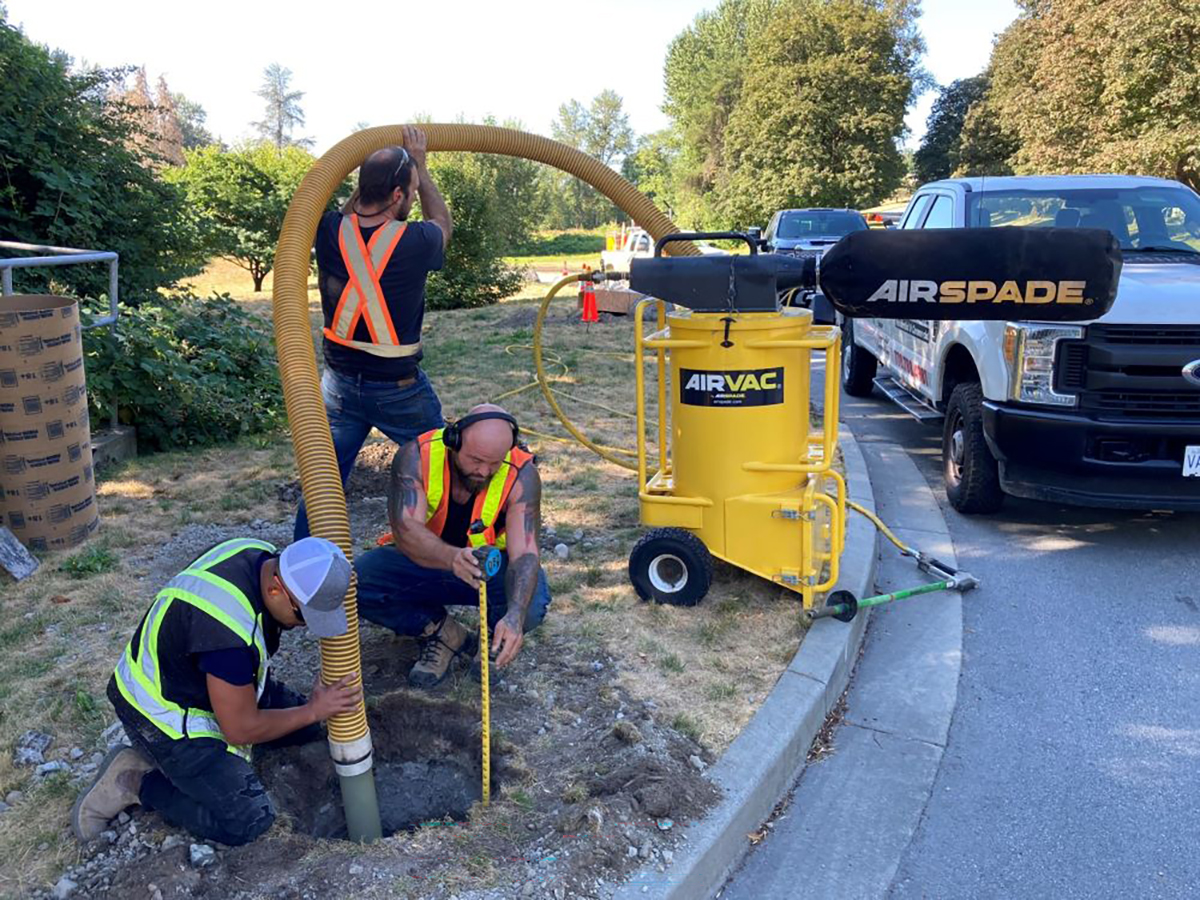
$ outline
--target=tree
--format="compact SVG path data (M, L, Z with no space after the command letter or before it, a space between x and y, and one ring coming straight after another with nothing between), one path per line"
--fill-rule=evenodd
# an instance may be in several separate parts
M128 70L91 69L73 73L68 56L35 44L8 23L0 10L0 162L0 233L10 240L117 251L120 255L119 275L121 303L133 305L203 268L202 244L181 190L163 181L134 147L145 136L142 125L118 95ZM71 266L54 270L55 289L91 299L108 293L107 271L101 266ZM37 292L51 288L45 271L21 270L14 275L19 290Z
M772 11L768 25L749 40L743 84L726 128L723 167L715 181L723 224L735 227L764 223L775 210L791 206L864 206L877 204L899 185L906 170L897 143L904 131L904 114L917 86L927 79L918 63L923 45L915 24L917 6L909 0L782 0Z
M659 207L673 216L678 203L677 196L676 172L680 149L679 135L674 129L669 128L640 137L636 150L624 159L622 175L633 184Z
M590 155L607 165L617 168L634 147L634 137L620 96L607 88L596 96L587 108L574 98L560 106L558 116L552 126L552 137ZM610 202L588 185L564 173L548 173L543 195L549 205L552 219L561 227L594 227L612 216L614 209Z
M214 146L187 152L187 165L169 174L185 191L189 203L198 213L205 231L207 248L211 254L229 257L251 273L255 292L261 291L263 282L273 265L276 245L285 213L295 191L315 160L307 151L297 147L278 149L266 143L226 151Z
M175 91L170 96L176 115L181 134L183 150L193 150L220 143L217 138L208 131L205 125L207 116L206 112L200 104L189 99L181 93Z
M1000 130L1017 143L1010 162L1016 172L1068 173L1097 170L1171 177L1200 190L1200 67L1200 2L1193 0L1022 0L1023 13L996 41L990 64L994 79L987 98Z
M253 124L263 139L271 143L278 149L289 147L310 147L314 142L308 138L292 139L293 129L305 126L305 117L300 103L306 92L291 89L292 71L276 63L272 63L264 69L263 82L256 94L265 101L264 119Z
M173 165L183 165L185 161L183 150L183 133L173 98L164 77L160 75L156 88L155 105L156 129L159 153Z
M985 98L972 104L965 117L961 129L953 174L957 177L1000 175L1010 175L1014 172L1009 161L1019 148L1016 140L1002 128L994 108Z
M766 27L779 0L723 0L715 10L703 13L669 45L664 71L665 99L663 109L671 118L679 140L678 158L673 162L674 178L678 185L676 214L680 223L694 228L719 224L713 192L719 175L725 170L725 139L728 120L741 94L749 42Z
M490 305L516 292L522 281L520 273L503 263L501 256L511 253L528 240L540 212L538 193L539 166L529 161L501 155L458 152L430 153L428 164L432 177L445 197L454 217L454 234L448 246L443 269L430 275L427 285L427 301L432 309L469 308ZM504 122L505 127L520 128L520 123ZM484 124L495 124L489 117Z
M960 79L942 88L927 121L927 131L913 159L914 172L919 184L948 177L958 168L959 143L964 121L970 108L985 97L989 81L984 74L970 78Z

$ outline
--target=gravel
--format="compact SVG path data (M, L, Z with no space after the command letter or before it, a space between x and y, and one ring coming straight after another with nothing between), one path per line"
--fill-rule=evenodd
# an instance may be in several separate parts
M54 741L52 735L30 730L23 733L17 740L13 753L13 762L15 766L39 766L45 762L45 753Z
M205 844L191 844L189 851L189 861L193 868L201 869L206 868L214 864L216 860L216 852L212 847Z

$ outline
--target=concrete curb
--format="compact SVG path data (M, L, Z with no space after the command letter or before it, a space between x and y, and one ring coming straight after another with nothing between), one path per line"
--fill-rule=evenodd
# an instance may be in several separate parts
M651 897L663 900L692 900L711 896L722 886L749 848L746 835L758 828L788 791L805 765L807 752L830 711L847 686L869 617L863 614L849 624L826 618L813 624L792 661L755 715L710 771L709 778L725 795L720 804L705 818L686 829L683 843L675 850L675 861L665 873L647 869L636 874L613 893L613 900L632 900ZM857 598L872 594L878 560L875 528L865 517L848 511L847 534L837 589L851 590ZM864 456L854 436L843 425L839 435L850 499L874 511L875 501Z

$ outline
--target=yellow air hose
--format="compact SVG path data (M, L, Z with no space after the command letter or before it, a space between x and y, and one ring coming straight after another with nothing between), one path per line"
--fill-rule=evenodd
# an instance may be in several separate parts
M340 141L319 159L301 182L285 215L274 262L273 312L277 352L291 434L312 534L336 542L350 559L353 553L345 499L319 383L309 313L308 280L312 247L321 215L330 199L346 177L374 150L404 144L403 125L367 128ZM630 183L601 162L577 150L550 139L500 127L457 124L423 124L429 151L463 151L502 154L544 163L578 177L603 194L657 239L678 230L673 223ZM355 710L328 720L330 748L342 783L350 838L368 841L379 836L378 811L371 774L372 750L364 703ZM361 673L356 583L353 579L344 603L350 628L345 636L321 640L321 678L328 685L351 673ZM689 241L671 244L672 255L698 255L699 251ZM636 467L604 451L601 455L627 468ZM598 448L571 430L594 450Z

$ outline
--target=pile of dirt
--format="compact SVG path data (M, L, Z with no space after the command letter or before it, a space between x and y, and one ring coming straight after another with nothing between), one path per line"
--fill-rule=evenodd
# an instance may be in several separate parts
M366 443L358 456L346 492L347 501L369 498L386 497L392 460L397 448L394 442L383 440ZM278 483L276 490L278 498L285 503L298 504L301 496L300 482L297 478Z
M480 805L479 683L461 669L431 694L408 690L405 676L416 656L414 642L368 626L362 638L379 796L391 837L365 848L337 839L345 833L337 784L324 742L262 754L258 767L280 813L276 826L252 846L193 850L193 838L169 829L155 814L135 809L132 820L115 832L113 844L90 848L82 865L65 874L88 897L293 898L395 896L426 899L499 900L513 897L604 898L633 870L656 864L666 870L680 827L704 814L719 794L702 775L704 751L691 740L656 720L652 702L634 702L619 688L613 659L584 657L569 642L551 635L528 641L514 666L492 677L492 806ZM301 632L291 632L278 656L280 679L302 686L316 664L316 644Z

